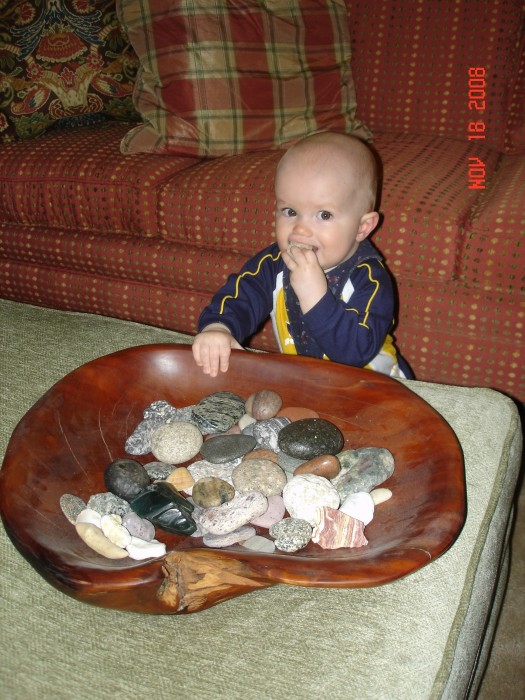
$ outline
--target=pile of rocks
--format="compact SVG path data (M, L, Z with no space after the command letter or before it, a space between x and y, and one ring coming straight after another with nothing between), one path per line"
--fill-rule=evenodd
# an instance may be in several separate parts
M166 547L155 539L155 525L169 531L203 538L205 546L221 548L236 544L262 552L296 552L312 541L324 548L358 547L368 544L363 529L373 519L375 506L391 497L391 491L377 487L391 476L394 470L394 458L386 448L376 447L344 450L344 437L338 427L309 409L282 409L282 400L276 392L261 389L246 400L230 392L216 392L205 397L196 405L179 409L164 401L156 401L145 409L143 419L126 442L125 451L134 456L153 454L155 461L144 464L130 458L117 460L107 467L104 478L109 493L93 495L87 504L68 493L60 501L64 512L86 544L105 556L141 558L164 556ZM267 530L269 536L257 534L257 528ZM199 456L203 457L186 466L180 466Z

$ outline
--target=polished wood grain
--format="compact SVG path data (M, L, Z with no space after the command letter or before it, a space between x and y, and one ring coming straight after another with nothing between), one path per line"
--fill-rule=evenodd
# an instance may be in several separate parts
M72 597L99 606L150 613L194 612L253 589L284 583L311 586L359 587L385 584L428 564L451 546L461 529L466 513L464 471L461 449L453 431L440 415L402 383L373 372L308 358L233 351L229 372L213 379L204 375L194 364L189 345L149 345L124 350L87 363L59 381L28 412L13 432L0 475L0 511L8 534L19 551L51 584ZM164 399L179 407L192 404L213 391L230 390L246 398L257 389L273 389L281 394L284 406L307 406L338 425L345 437L345 449L369 446L387 447L395 456L396 470L386 484L393 492L393 498L376 508L376 515L365 531L370 544L358 549L323 550L313 542L296 554L251 552L238 545L222 550L205 549L200 538L176 536L157 530L157 537L167 544L167 559L143 562L105 559L86 546L61 511L59 500L64 493L72 493L86 500L94 493L105 491L103 472L109 462L125 455L124 442L142 418L143 409L154 400ZM144 463L154 458L148 454L140 459Z

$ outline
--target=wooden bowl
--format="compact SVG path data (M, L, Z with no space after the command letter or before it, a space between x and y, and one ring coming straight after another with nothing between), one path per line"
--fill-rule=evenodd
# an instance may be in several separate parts
M189 345L145 345L118 352L87 363L60 380L27 413L13 432L0 475L0 509L6 530L17 548L39 573L55 587L78 600L105 607L149 613L176 613L196 611L254 589L281 583L323 587L359 587L380 585L398 579L434 560L452 544L464 523L466 508L462 452L454 432L434 409L400 382L376 373L315 359L233 351L229 372L212 379L195 366ZM87 501L92 494L105 491L103 473L110 460L125 456L124 443L142 418L142 412L152 401L163 399L178 407L193 404L209 393L226 389L246 398L260 388L277 390L285 406L306 406L339 426L345 437L345 449L369 446L386 447L393 453L397 469L385 485L393 491L393 498L377 507L374 520L365 528L369 544L363 548L326 550L313 543L297 553L260 554L238 545L219 550L204 547L200 538L177 536L157 530L157 537L167 544L167 558L143 562L105 559L87 547L60 510L59 499L65 493L75 494ZM145 463L154 459L148 455L138 459Z

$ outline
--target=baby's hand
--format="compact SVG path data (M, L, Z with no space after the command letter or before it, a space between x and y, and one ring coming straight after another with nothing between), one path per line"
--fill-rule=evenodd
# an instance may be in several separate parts
M200 333L195 336L192 347L193 355L197 366L202 367L204 373L213 377L217 376L219 371L226 372L229 366L229 359L232 348L243 349L241 345L234 338L227 327L221 324L210 324Z
M303 313L307 313L323 297L327 290L327 283L325 274L317 258L315 251L310 246L292 244L288 249L282 252L282 258L290 272L290 283L296 294Z

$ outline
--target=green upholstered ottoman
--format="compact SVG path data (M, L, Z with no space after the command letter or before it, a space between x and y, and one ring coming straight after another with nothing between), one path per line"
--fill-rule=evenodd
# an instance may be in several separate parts
M408 382L408 386L442 414L456 433L464 451L469 515L456 543L437 560L404 578L380 587L363 589L321 589L279 585L242 596L189 616L153 616L94 608L62 595L39 576L19 554L2 529L0 541L1 641L0 685L2 697L18 700L38 698L112 700L116 697L164 699L183 698L246 700L307 700L322 697L338 700L381 700L474 697L483 670L506 579L511 506L520 462L521 434L517 410L511 401L495 391ZM0 423L2 455L17 421L52 384L84 362L119 349L147 343L190 341L175 333L99 316L52 311L1 300L0 305L2 393Z

